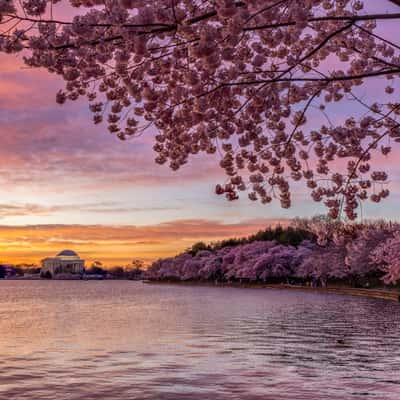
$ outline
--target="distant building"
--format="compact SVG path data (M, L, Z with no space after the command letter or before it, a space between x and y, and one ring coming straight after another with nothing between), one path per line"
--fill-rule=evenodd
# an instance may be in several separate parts
M8 278L12 277L16 275L16 269L14 265L10 264L0 264L0 278Z
M53 277L58 274L68 273L73 274L84 274L84 260L79 257L77 253L71 250L63 250L54 257L50 258L46 258L41 261L41 276Z

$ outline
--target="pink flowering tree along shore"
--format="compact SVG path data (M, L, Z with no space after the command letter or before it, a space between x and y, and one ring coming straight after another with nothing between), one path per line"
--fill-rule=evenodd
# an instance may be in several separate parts
M216 185L216 193L234 201L243 191L252 200L268 203L277 199L284 208L290 207L294 182L303 181L314 201L323 201L333 219L343 211L349 219L355 219L360 202L367 200L378 202L388 196L388 174L373 161L389 154L400 138L400 104L396 95L400 73L400 44L393 23L400 23L400 0L212 0L0 0L0 51L11 55L21 52L27 66L44 68L63 79L66 85L55 95L59 104L82 97L87 99L95 124L105 122L109 131L123 140L150 131L154 136L155 161L176 170L198 153L220 155L220 167L226 172L226 180Z
M326 286L331 283L369 287L387 285L395 285L400 283L400 225L383 222L356 224L331 223L311 220L306 222L301 229L297 228L278 229L262 231L256 235L246 238L220 242L208 245L206 250L204 243L199 243L176 257L161 259L152 264L146 272L147 279L166 281L210 281L218 283L230 282L288 283L303 284L308 283L314 286ZM321 241L321 231L326 234Z

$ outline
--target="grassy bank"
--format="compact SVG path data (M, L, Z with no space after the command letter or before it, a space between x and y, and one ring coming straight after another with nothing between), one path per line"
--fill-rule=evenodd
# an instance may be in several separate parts
M143 282L149 284L169 284L178 285L195 286L228 287L245 288L264 289L287 290L307 291L309 292L326 293L341 294L387 300L399 302L400 300L400 291L396 289L378 288L373 288L369 289L363 288L356 288L340 286L335 286L324 288L314 288L306 286L281 284L244 283L214 283L210 282L180 281L182 282L174 281L158 281L148 280Z

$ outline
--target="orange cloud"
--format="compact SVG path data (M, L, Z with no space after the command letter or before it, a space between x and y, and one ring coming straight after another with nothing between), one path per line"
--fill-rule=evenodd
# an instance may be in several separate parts
M95 260L100 260L106 265L125 264L138 257L148 263L158 258L176 254L185 249L195 242L200 240L208 242L233 237L247 236L267 226L273 226L279 223L284 225L288 224L290 220L267 219L249 220L241 222L228 224L212 220L200 219L198 220L177 220L155 225L141 226L128 225L124 226L88 225L54 225L0 226L0 247L1 261L17 263L26 262L39 262L42 258L53 255L65 248L71 248L79 253L89 264Z

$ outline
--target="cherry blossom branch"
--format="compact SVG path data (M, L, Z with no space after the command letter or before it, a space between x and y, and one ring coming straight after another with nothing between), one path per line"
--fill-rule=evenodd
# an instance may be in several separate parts
M376 13L362 14L363 5L361 0L255 0L249 1L156 0L149 2L130 0L117 1L98 6L88 6L86 0L72 0L75 5L89 7L70 21L52 20L50 0L27 0L19 7L18 0L0 2L0 23L7 33L0 34L0 51L9 54L22 52L27 66L44 68L65 80L65 89L58 92L57 103L86 97L95 122L108 121L108 130L122 140L142 134L150 125L156 128L154 149L157 164L169 163L171 170L176 170L189 161L192 154L221 152L220 166L226 174L226 182L215 189L229 200L236 200L242 191L249 191L249 197L268 204L274 195L285 208L290 206L290 182L304 180L314 201L324 201L333 219L339 212L338 192L344 196L346 214L351 220L357 217L358 200L367 199L375 184L369 180L368 146L384 134L400 113L389 99L373 104L360 119L354 119L360 109L364 113L364 105L349 98L348 93L357 96L356 87L376 98L382 94L388 98L397 90L400 75L399 46L394 39L387 39L376 29L386 21L400 19L400 13L386 13L383 5ZM353 101L342 123L335 124L326 111L330 103ZM305 121L318 96L320 109L330 123L315 127ZM390 79L387 86L381 84L368 92L368 80L380 77ZM332 162L338 158L348 164L345 174ZM384 189L370 197L373 202L388 195ZM356 164L358 178L345 184ZM386 115L389 109L393 114L378 122L372 114ZM398 142L400 130L396 127L389 136ZM380 181L384 175L375 171L372 180ZM387 154L389 146L381 146L381 154Z
M372 32L357 24L354 25L360 30L375 38L380 40L397 49L400 50L400 46L389 40L381 36L376 34L377 33Z
M345 21L354 23L360 21L383 20L387 20L400 19L400 13L393 13L389 14L378 14L343 16L334 16L318 17L310 18L303 22L309 23L314 22L330 22ZM261 25L250 27L244 27L243 30L246 31L253 31L271 29L282 27L294 26L299 22L293 21L289 21L285 22L271 24Z
M387 20L400 19L400 13L390 13L386 14L374 14L345 16L334 16L316 17L307 19L304 23L321 22L336 22L341 21L354 23L360 21L383 20ZM175 31L178 27L176 23L169 24L156 22L154 23L138 24L124 23L122 24L118 23L114 24L108 23L89 23L84 25L95 27L107 27L130 28L151 28L156 27L156 30L134 32L139 35L146 34L150 34L165 33ZM73 25L75 22L56 20L52 19L48 20L44 19L37 19L29 17L23 17L16 14L5 14L4 16L24 21L46 23L64 25ZM243 28L243 32L278 28L283 27L294 26L299 22L295 21L289 21L283 22ZM217 11L212 11L200 16L191 18L185 22L188 25L192 25L204 20L208 19L217 15Z
M213 91L225 86L230 86L255 85L272 83L287 82L319 82L324 83L339 82L353 80L358 80L366 78L384 76L400 73L400 67L398 68L381 70L367 73L350 75L340 76L331 76L327 78L299 78L295 77L287 78L276 78L269 80L256 80L252 81L232 82L227 82L223 83L217 88L213 89Z

